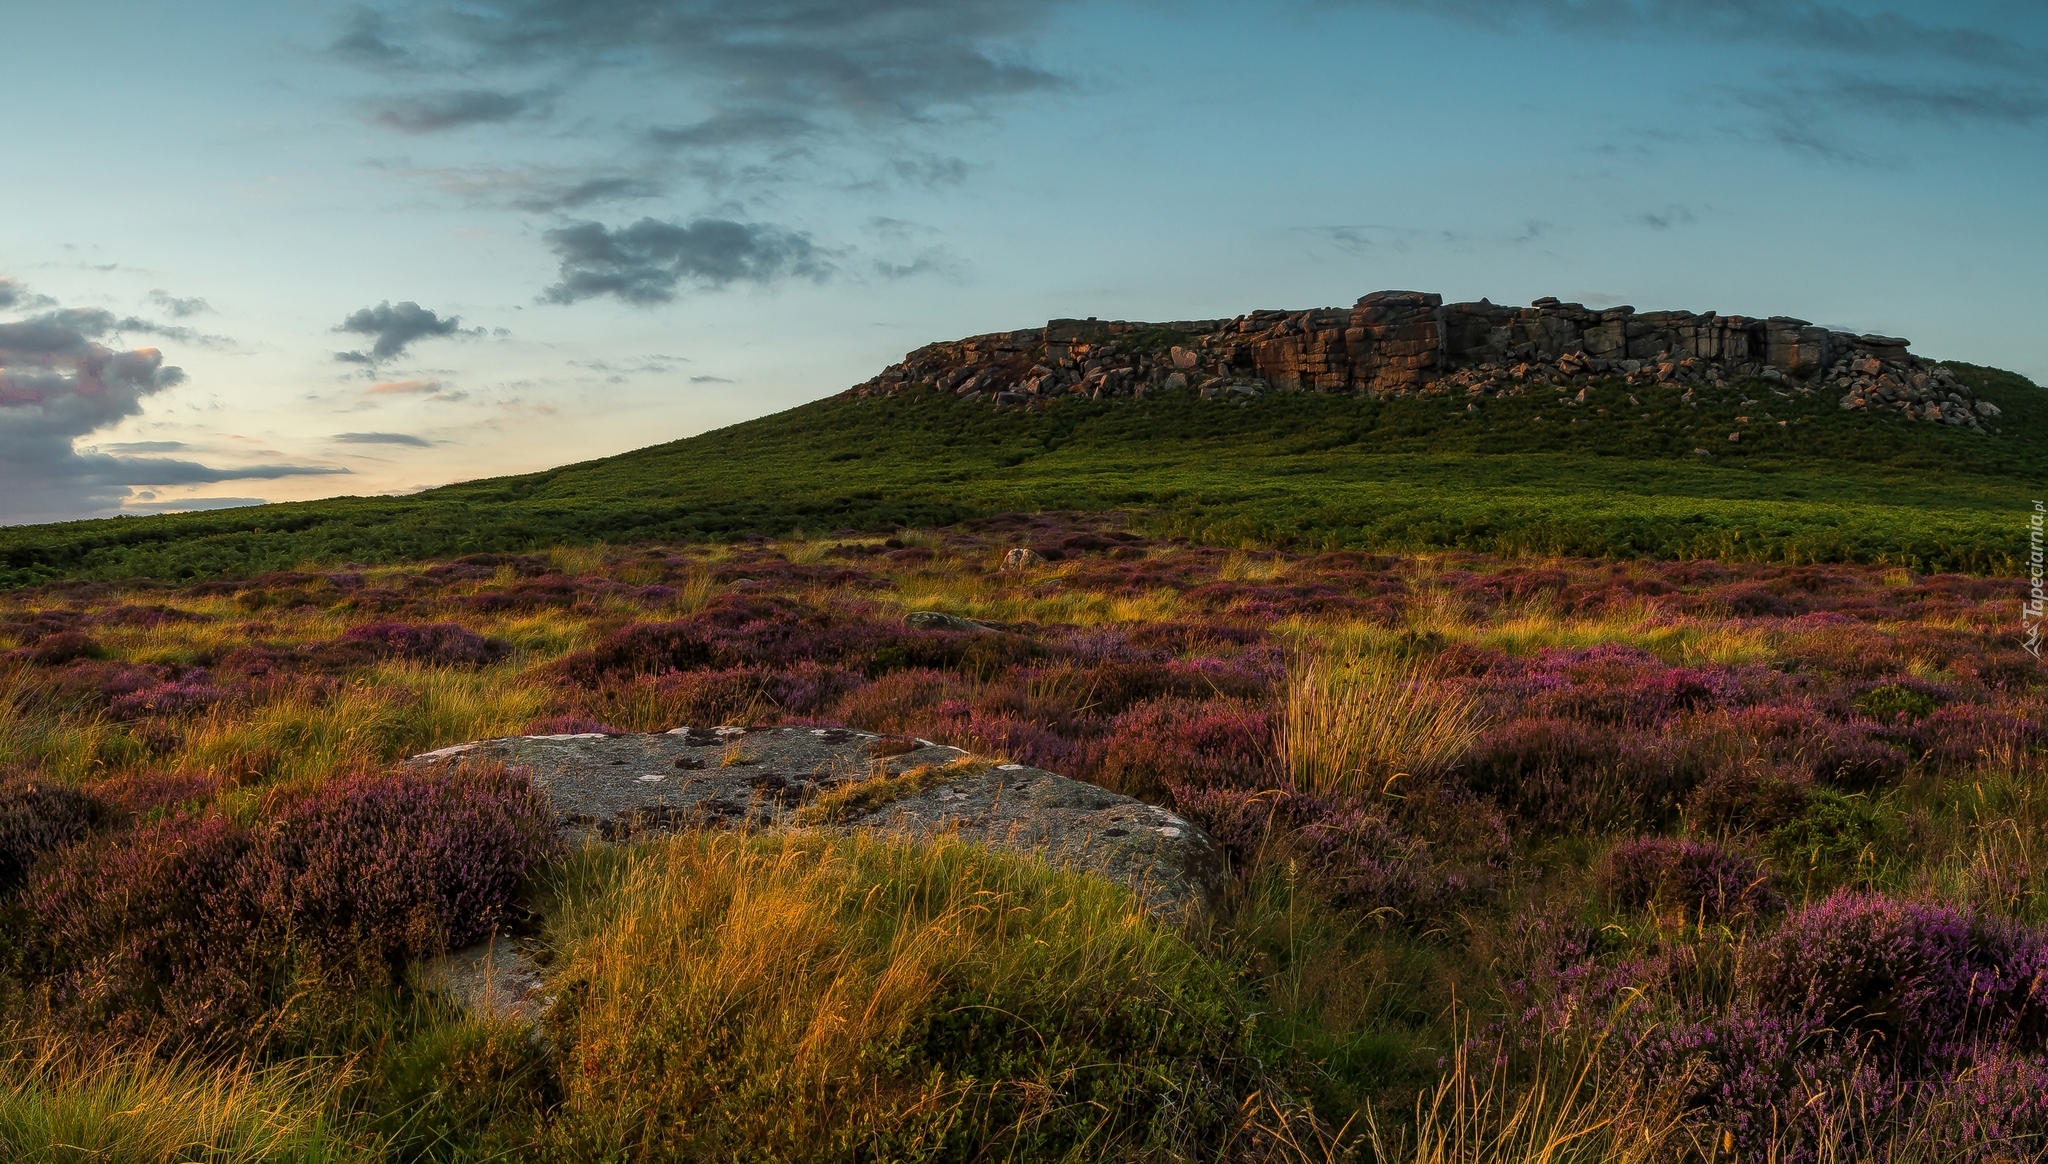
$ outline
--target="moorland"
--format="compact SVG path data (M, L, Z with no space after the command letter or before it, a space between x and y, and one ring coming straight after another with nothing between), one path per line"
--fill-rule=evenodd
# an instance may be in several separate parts
M2017 634L2029 490L2043 477L2041 390L2010 373L1950 365L2005 411L1997 434L1902 422L1746 385L1607 411L1546 391L1469 401L1278 394L1220 401L1185 392L1004 410L921 385L881 398L845 397L621 458L415 495L4 530L0 535L0 1155L23 1160L1353 1159L1415 1161L1994 1161L2048 1157L2048 682ZM719 725L845 725L1031 764L1169 808L1204 827L1230 858L1222 905L1184 924L1150 915L1125 888L957 843L678 827L604 845L565 840L527 772L477 764L419 770L404 757L485 736L653 731ZM465 1010L427 969L435 955L501 933L536 949L552 1000L537 1029ZM977 620L982 630L905 623L918 610Z
M1809 1158L1988 1159L2040 1150L2046 1011L2032 979L2048 954L2041 672L2010 640L2013 581L1876 567L1243 551L1136 535L1110 519L1039 516L866 537L551 552L170 586L81 582L9 594L0 738L12 760L1 806L7 1009L17 1017L0 1086L0 1142L103 1136L117 1157L197 1134L224 1145L221 1158L867 1158L877 1143L904 1157L1310 1156L1378 1134L1390 1158L1535 1159L1543 1140L1575 1136L1580 1158ZM564 851L517 772L397 773L401 756L468 739L521 732L626 731L720 723L844 723L1013 757L1172 807L1209 828L1235 862L1228 906L1195 932L1150 923L1122 891L973 850L687 832L617 849ZM538 935L561 985L546 1041L464 1015L419 981L416 959L500 926ZM909 610L946 609L1003 628L985 636L905 627ZM1048 559L1029 571L999 569L1019 544ZM1429 1139L1504 1134L1500 1151Z

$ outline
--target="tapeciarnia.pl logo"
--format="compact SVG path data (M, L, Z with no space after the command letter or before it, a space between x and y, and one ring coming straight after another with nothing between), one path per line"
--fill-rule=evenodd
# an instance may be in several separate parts
M2044 519L2048 519L2048 507L2040 500L2035 500L2029 519L2029 572L2031 588L2022 605L2023 647L2039 661L2041 657L2044 611L2044 603L2048 603L2048 595L2044 595Z

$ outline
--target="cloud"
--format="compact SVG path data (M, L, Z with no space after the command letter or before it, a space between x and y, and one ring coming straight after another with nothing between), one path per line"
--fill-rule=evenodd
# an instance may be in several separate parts
M369 394L376 395L433 394L442 391L443 384L440 380L429 378L418 378L376 383L367 389Z
M593 204L657 197L665 191L665 183L647 175L603 175L538 189L513 201L513 205L521 209L538 212L555 212L577 209Z
M381 14L371 10L359 8L352 13L345 31L330 44L328 51L339 58L370 67L385 68L401 67L419 63L415 54L391 41L389 21Z
M154 288L148 294L148 299L174 318L184 318L212 310L207 301L199 297L174 297L161 288Z
M465 330L460 327L460 316L442 317L410 300L394 305L386 300L377 306L359 309L346 318L334 331L375 337L375 342L369 352L355 351L336 353L335 358L340 361L372 365L398 356L411 344L424 338L476 335L485 334L482 328Z
M31 293L22 281L10 277L0 277L0 309L23 307L54 306L56 302L46 296Z
M825 253L806 234L771 225L705 218L683 225L644 217L636 223L615 230L591 221L547 231L544 237L559 258L561 281L542 292L541 301L565 304L608 294L639 305L671 301L683 283L716 289L740 282L767 284L791 278L824 279L834 270Z
M341 443L394 445L423 448L429 448L439 443L409 434L369 432L370 433L347 433L337 434L331 439Z
M785 142L817 133L820 127L809 118L793 112L758 108L721 112L689 125L652 128L646 132L647 140L659 146L673 148L724 146L762 142Z
M157 453L185 451L191 447L185 442L179 441L140 441L136 442L115 442L96 447L107 452L130 454L137 453Z
M188 484L341 472L347 470L282 464L217 468L186 460L118 455L96 450L76 451L75 440L141 413L144 399L184 381L184 374L155 348L118 349L99 342L130 324L99 308L58 309L0 325L0 524L55 520L115 512L134 486Z
M528 114L546 111L546 95L539 92L516 93L482 89L461 89L424 93L391 100L373 112L372 121L408 134L422 134L474 125L504 123Z
M1675 226L1692 224L1697 218L1694 213L1688 206L1673 204L1658 210L1647 211L1636 216L1635 221L1652 229L1661 231L1670 230Z
M171 500L129 500L122 505L122 512L147 515L187 512L199 512L267 504L266 499L245 497L193 497Z
M435 6L420 23L475 65L555 66L584 71L610 67L648 68L693 81L725 119L761 125L814 110L838 110L870 122L916 122L957 110L971 110L997 97L1053 87L1059 79L1022 56L1020 43L1062 4L1056 0L679 0L472 0L460 5Z
M1893 11L1860 12L1840 4L1778 0L1322 0L1425 12L1510 31L1542 28L1566 33L1623 37L1661 34L1735 42L1774 42L1805 52L1945 62L2030 76L2048 76L2048 53L2010 37L1970 28L1926 23Z
M1973 122L2029 127L2048 118L2048 91L2033 86L1901 81L1830 72L1818 83L1787 82L1768 105L1781 110L1825 108L1843 112L1877 113L1900 121L1926 121L1954 124Z
M712 375L696 375L689 378L689 382L693 384L734 384L734 380L728 378Z

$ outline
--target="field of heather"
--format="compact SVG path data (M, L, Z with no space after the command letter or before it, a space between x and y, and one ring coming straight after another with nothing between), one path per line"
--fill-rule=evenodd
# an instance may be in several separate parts
M566 550L188 584L57 583L0 596L0 1156L25 1160L1359 1159L1396 1161L1995 1161L2048 1157L2048 686L2017 640L2017 581L1886 568L1225 550L1128 532L1109 519L1007 516L895 535ZM1209 829L1234 865L1225 908L1194 930L1162 929L1121 889L961 846L686 831L616 847L569 848L522 772L399 770L404 756L483 736L833 723L930 739L1039 766L1171 808ZM422 959L497 931L525 934L544 952L555 1000L539 1036L465 1016L418 971ZM986 634L910 629L903 615L929 609L983 621ZM1044 560L1004 571L1005 552L1022 545Z

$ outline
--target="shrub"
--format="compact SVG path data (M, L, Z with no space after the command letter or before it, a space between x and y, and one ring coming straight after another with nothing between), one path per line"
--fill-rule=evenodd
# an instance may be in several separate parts
M1904 901L1876 894L1840 892L1791 914L1743 966L1742 987L1761 1014L1850 1037L1868 1035L1860 1048L1885 1066L1912 1073L1953 1060L1967 1051L1971 1036L1983 1032L2022 1040L2018 1049L2036 1049L2048 1030L2048 939L2033 931L1974 917L1945 904Z
M96 659L104 657L104 649L95 641L79 631L61 631L41 636L31 645L12 652L15 656L31 663L46 666L59 666L83 659Z
M1879 722L1888 723L1903 720L1910 722L1924 718L1936 709L1937 701L1930 692L1894 683L1873 688L1856 699L1857 708Z
M1168 788L1261 787L1270 785L1276 776L1273 759L1273 715L1259 706L1236 700L1163 699L1141 703L1114 717L1105 734L1091 779L1131 796L1157 796Z
M280 1003L295 974L354 975L400 957L474 940L513 915L521 877L559 852L550 808L525 780L500 768L343 777L279 805L272 822L251 828L217 815L180 814L65 849L38 869L24 896L33 923L33 963L52 1008L76 1024L138 1032L156 1025L179 1039L234 1040L247 1036L249 1019Z
M1687 918L1718 919L1775 912L1783 902L1769 886L1767 876L1752 859L1706 842L1639 836L1614 845L1600 870L1600 881L1610 898L1627 909L1656 905L1677 906Z
M103 822L108 812L98 800L78 790L42 781L0 781L0 895L11 891L18 886L40 856L84 838L91 829Z
M436 666L478 666L500 661L511 651L508 643L485 637L454 623L428 623L418 624L383 622L352 628L342 635L340 641L345 644L364 644L383 657L416 661Z
M317 921L319 938L336 954L367 941L384 957L470 944L511 919L520 885L531 870L560 853L552 806L526 779L498 766L439 772L402 772L339 777L284 808L267 840L271 855L289 871L289 893L283 907L295 918Z

